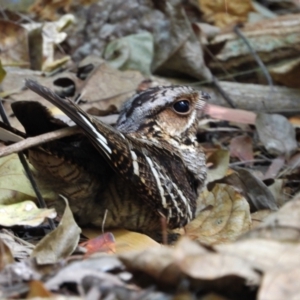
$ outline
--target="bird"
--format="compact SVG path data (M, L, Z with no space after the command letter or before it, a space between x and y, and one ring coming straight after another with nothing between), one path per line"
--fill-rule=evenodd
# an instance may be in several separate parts
M199 119L204 115L206 106L210 96L206 93L187 86L158 86L138 93L124 103L115 127L110 126L89 115L71 100L62 98L50 89L28 79L25 86L53 104L69 117L80 129L82 133L27 150L28 159L35 169L35 175L39 184L50 188L58 194L62 194L69 200L70 206L79 225L105 226L105 228L123 228L144 233L156 239L160 235L163 219L169 231L184 226L195 218L198 198L206 180L206 165L204 152L196 137ZM27 136L34 136L57 129L68 126L61 121L54 118L48 110L38 102L30 101L20 101L12 104L12 109L24 128ZM52 205L61 211L64 203L60 200L55 200Z

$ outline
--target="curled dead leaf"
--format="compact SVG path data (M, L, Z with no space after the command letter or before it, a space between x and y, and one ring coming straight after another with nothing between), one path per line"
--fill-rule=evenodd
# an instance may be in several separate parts
M41 265L46 264L53 264L59 261L60 259L68 257L75 249L77 247L81 231L75 221L67 200L64 198L66 205L65 210L60 223L57 228L45 236L36 246L31 255L32 257L36 258L37 263Z
M205 191L201 195L199 199L202 206L206 206L206 208L199 212L195 219L185 227L186 234L192 238L207 244L213 244L227 242L235 240L239 235L250 229L251 223L250 209L247 200L231 186L223 184L216 184L211 192Z
M208 183L212 181L217 180L224 177L226 175L229 165L229 158L230 160L229 152L226 150L221 149L217 150L209 156L206 163L208 164L212 163L212 167L209 168L207 172L207 181Z
M124 263L129 270L134 271L138 271L143 272L149 275L158 281L158 282L170 285L178 284L182 274L178 268L174 263L174 260L172 255L173 251L171 248L164 247L154 248L148 248L147 250L130 252L119 255L120 260Z

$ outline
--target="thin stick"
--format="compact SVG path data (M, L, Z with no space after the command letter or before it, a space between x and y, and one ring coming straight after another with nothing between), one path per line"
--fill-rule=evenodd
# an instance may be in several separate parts
M51 132L43 134L38 136L27 138L21 141L5 147L1 148L0 149L0 157L6 156L11 154L13 153L17 153L26 149L46 143L52 141L65 137L77 134L81 132L81 131L77 126L75 127L69 127L61 129Z

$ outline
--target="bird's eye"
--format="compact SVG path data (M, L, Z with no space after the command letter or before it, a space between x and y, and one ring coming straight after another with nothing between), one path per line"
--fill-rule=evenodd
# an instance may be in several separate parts
M190 104L188 100L181 100L174 103L173 107L175 111L179 113L184 114L188 112L189 112L190 108Z

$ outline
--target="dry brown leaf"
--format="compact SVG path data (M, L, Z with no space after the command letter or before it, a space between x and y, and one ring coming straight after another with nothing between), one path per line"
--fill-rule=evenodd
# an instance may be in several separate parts
M140 72L136 71L120 71L113 68L103 61L93 60L90 57L90 60L84 60L89 64L95 65L95 69L90 74L84 83L85 84L81 91L82 98L88 101L89 103L81 106L85 110L90 108L92 102L97 102L97 109L106 110L110 105L114 105L119 110L125 100L131 97L135 92L139 85L144 79Z
M11 66L30 67L29 55L28 42L28 38L26 30L21 25L8 21L2 19L0 22L0 44L1 52L0 57L3 67Z
M196 286L200 284L203 289L209 288L213 285L219 289L228 289L229 285L236 289L243 287L246 280L247 284L256 285L260 282L260 276L246 259L225 253L218 253L213 249L199 244L184 237L176 244L175 248L165 247L150 249L140 252L122 254L120 257L129 270L141 272L145 273L156 279L161 284L166 284L177 285L179 280L184 276L192 277Z
M72 2L71 0L60 0L56 1L48 0L36 0L34 4L28 10L36 14L40 19L45 20L55 20L60 16L56 13L60 10L68 11Z
M246 199L231 186L223 184L216 184L211 192L205 191L199 198L201 202L201 206L207 207L201 211L192 222L185 227L186 234L193 239L195 239L207 244L214 244L227 242L236 240L239 235L250 229L251 223L251 219L249 205Z
M36 246L31 255L32 257L36 258L37 263L41 265L48 264L53 264L59 261L60 259L68 257L75 249L77 247L81 231L81 230L76 223L73 216L68 203L66 199L64 199L66 203L65 211L63 215L60 223L57 228L45 236Z
M257 227L253 230L245 234L242 238L245 239L254 238L258 238L271 239L281 241L292 241L296 242L299 241L300 231L300 194L297 194L293 199L288 202L276 212L267 217L261 225Z
M296 116L294 116L289 118L289 122L295 127L299 128L300 126L300 116L298 115Z
M37 280L33 280L29 282L29 292L27 295L27 299L38 298L50 298L55 295L53 295L49 290L48 291L42 282Z
M144 272L154 278L159 282L165 284L171 285L178 284L182 274L178 268L174 263L173 255L173 249L163 246L161 247L149 248L143 251L136 251L132 252L122 253L119 257L129 270L138 271Z
M200 10L204 13L206 20L210 22L214 22L218 27L224 27L230 24L234 24L243 22L247 21L248 13L254 10L252 4L250 0L241 1L237 0L232 0L228 1L220 0L213 1L207 0L198 0Z
M0 271L4 269L5 266L14 262L14 258L10 249L5 242L1 239L0 240Z
M271 75L274 81L282 84L288 87L290 87L299 88L300 84L300 79L298 75L300 71L300 61L299 57L288 61L285 61L279 65L275 67L269 68L270 75Z
M222 278L227 277L227 281L231 276L231 280L232 284L236 279L237 276L245 279L253 285L258 285L260 281L260 276L246 260L242 259L237 256L215 253L210 253L210 254L199 256L187 256L181 261L179 265L182 272L191 277L195 279L202 280L216 280ZM231 285L228 281L223 285Z
M300 244L292 242L293 243L262 239L258 239L246 239L240 240L234 243L214 246L214 249L221 254L225 254L231 256L238 257L242 259L247 261L252 267L252 268L264 273L266 273L275 269L282 269L300 266L300 258L298 254L300 250Z

